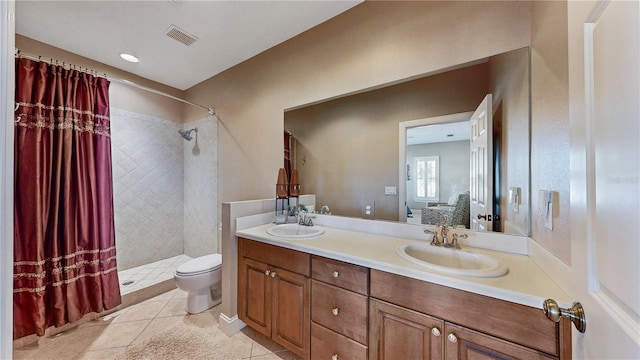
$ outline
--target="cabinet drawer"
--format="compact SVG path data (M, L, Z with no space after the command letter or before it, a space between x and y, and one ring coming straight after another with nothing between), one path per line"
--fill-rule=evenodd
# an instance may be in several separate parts
M310 255L305 253L268 244L242 238L239 238L239 249L243 257L254 259L265 263L271 265L297 273L308 277L310 269Z
M365 295L368 295L369 270L368 268L339 261L316 256L312 256L312 278Z
M337 359L362 360L367 360L367 347L357 342L317 324L312 323L311 328L311 360L331 360L335 355Z
M363 295L355 293L314 280L312 280L312 306L311 317L313 321L330 329L357 341L357 342L367 345L368 298Z

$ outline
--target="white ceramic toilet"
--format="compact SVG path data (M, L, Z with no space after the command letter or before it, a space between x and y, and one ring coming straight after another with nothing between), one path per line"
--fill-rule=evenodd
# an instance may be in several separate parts
M200 313L220 303L221 301L221 276L222 256L219 254L211 254L192 259L179 266L176 270L174 276L177 287L182 290L188 292L186 311L192 314Z

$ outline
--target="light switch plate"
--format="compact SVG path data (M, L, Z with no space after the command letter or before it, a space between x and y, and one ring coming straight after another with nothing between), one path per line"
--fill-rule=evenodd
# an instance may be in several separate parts
M510 187L508 193L508 201L511 206L514 213L519 213L519 206L521 198L521 192L520 187Z
M553 191L547 190L539 190L538 199L538 217L544 221L544 227L550 230L553 230L553 206L554 198Z
M385 186L385 195L397 196L397 187L395 186Z
M547 195L545 219L545 228L550 229L548 230L553 230L553 202L554 200L553 191L549 191Z

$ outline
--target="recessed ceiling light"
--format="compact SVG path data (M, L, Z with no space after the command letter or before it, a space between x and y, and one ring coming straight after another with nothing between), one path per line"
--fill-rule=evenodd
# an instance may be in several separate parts
M121 53L120 56L123 59L129 62L138 63L139 61L139 60L136 56L124 53Z

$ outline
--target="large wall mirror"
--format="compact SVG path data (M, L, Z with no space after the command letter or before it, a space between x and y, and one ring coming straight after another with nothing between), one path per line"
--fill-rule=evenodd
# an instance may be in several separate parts
M373 217L377 220L412 222L417 224L436 223L442 214L452 216L459 199L473 192L473 184L485 181L492 192L490 206L482 215L492 215L486 230L526 236L530 233L529 133L530 129L530 55L527 47L476 61L422 77L285 111L285 130L292 134L291 153L292 166L298 170L303 193L316 194L316 210L326 204L334 215L353 217ZM472 174L471 116L490 93L489 135L493 145L484 158L491 164L489 174ZM372 214L365 213L366 206L372 206ZM473 227L471 222L454 225ZM468 217L478 216L469 210Z

